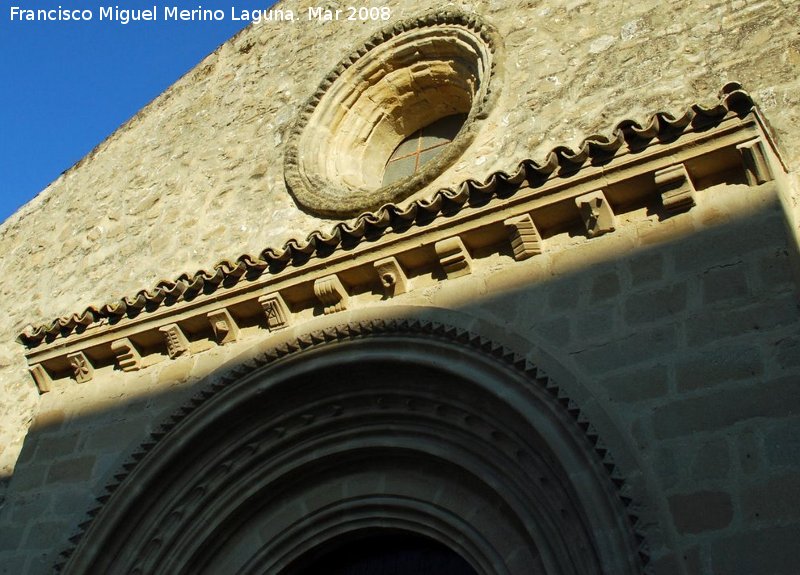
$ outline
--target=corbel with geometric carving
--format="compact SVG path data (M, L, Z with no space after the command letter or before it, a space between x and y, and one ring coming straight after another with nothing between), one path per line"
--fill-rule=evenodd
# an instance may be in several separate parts
M349 299L349 295L337 275L332 275L317 279L314 283L314 293L323 306L326 315L347 309Z
M122 338L111 343L111 348L116 357L117 364L122 371L128 372L138 370L142 368L142 360L141 356L129 338Z
M440 262L440 264L446 273L448 280L470 274L473 271L471 265L472 261L469 253L460 237L456 236L435 243L434 247Z
M375 262L374 267L378 275L386 297L393 297L407 292L410 288L408 279L404 271L395 257L388 257Z
M737 145L736 147L740 154L749 186L759 185L773 180L774 178L768 159L764 150L763 144L760 138L757 138Z
M36 364L29 367L29 370L40 393L41 394L51 391L51 387L52 381L49 374L41 364Z
M75 352L77 353L68 354L67 357L69 363L73 371L73 375L77 383L84 383L89 381L93 378L94 368L89 360L83 352Z
M208 312L207 317L212 327L216 341L220 345L236 341L239 336L239 328L235 321L227 309L223 308L209 313Z
M678 164L656 171L654 174L655 183L661 195L662 200L662 204L668 212L675 212L687 210L696 205L696 196L695 189L684 164Z
M579 210L588 234L590 238L596 237L615 230L616 224L616 220L615 215L603 191L598 190L575 198L575 203Z
M184 354L190 354L189 342L182 330L177 324L170 324L165 326L160 327L159 330L164 336L169 357L173 359Z
M278 292L259 297L258 302L262 307L266 316L268 330L273 331L281 329L287 326L291 321L292 315L284 299Z
M507 219L503 223L509 232L511 244L515 260L520 261L542 253L543 249L541 237L529 213Z

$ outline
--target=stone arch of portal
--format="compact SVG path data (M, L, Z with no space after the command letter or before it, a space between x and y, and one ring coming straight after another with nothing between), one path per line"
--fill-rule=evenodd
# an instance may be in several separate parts
M223 377L210 377L196 397L182 409L133 458L68 555L65 573L288 573L307 556L374 534L403 533L427 538L457 553L479 574L548 574L641 573L646 561L645 543L628 508L630 500L619 494L625 480L612 472L600 440L575 405L537 368L504 347L465 330L430 321L397 319L358 321L307 333L256 355Z

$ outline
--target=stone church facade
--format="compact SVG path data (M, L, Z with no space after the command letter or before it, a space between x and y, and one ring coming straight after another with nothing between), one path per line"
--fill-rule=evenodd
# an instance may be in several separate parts
M800 210L797 173L800 166L800 45L793 2L454 2L398 2L353 14L341 3L342 20L326 22L307 17L314 3L279 3L296 21L264 20L229 40L0 227L2 314L0 454L0 573L353 573L412 563L437 573L787 574L796 572L796 543L800 538Z

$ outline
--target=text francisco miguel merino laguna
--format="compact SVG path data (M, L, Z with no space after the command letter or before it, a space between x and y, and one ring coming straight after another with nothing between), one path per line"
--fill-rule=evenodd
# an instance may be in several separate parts
M156 5L146 9L130 9L113 6L99 7L97 11L88 8L76 9L58 7L51 9L29 9L18 6L10 6L10 21L90 21L96 17L101 21L113 21L122 24L141 21L213 21L226 20L229 13L231 21L292 21L297 18L292 10L276 9L252 10L231 8L229 12L219 9L204 9L201 5L194 9L183 9L177 6L163 6L160 11ZM344 9L330 9L319 7L308 8L306 16L307 20L316 20L321 22L335 20L386 20L392 15L388 7L375 8L351 7Z

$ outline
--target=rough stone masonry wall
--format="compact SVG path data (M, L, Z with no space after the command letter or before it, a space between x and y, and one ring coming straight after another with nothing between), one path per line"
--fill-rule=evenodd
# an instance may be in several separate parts
M42 321L154 285L158 279L209 266L220 259L258 250L330 224L299 212L284 188L281 158L286 134L299 108L338 59L384 24L267 23L250 28L217 50L0 227L0 297L4 303L0 323L0 475L10 475L39 400L26 369L21 346L12 340L26 322ZM777 134L792 169L800 163L800 133L798 116L800 47L794 1L685 1L601 2L562 1L501 3L485 1L446 3L445 7L477 12L498 29L505 43L500 72L501 98L472 147L457 165L433 185L450 185L469 177L480 179L496 169L509 169L524 157L539 158L556 144L572 144L627 117L643 118L660 108L679 112L696 100L710 101L723 82L736 79L754 94ZM389 2L397 19L444 6L434 0ZM280 7L303 13L306 3L283 2Z

